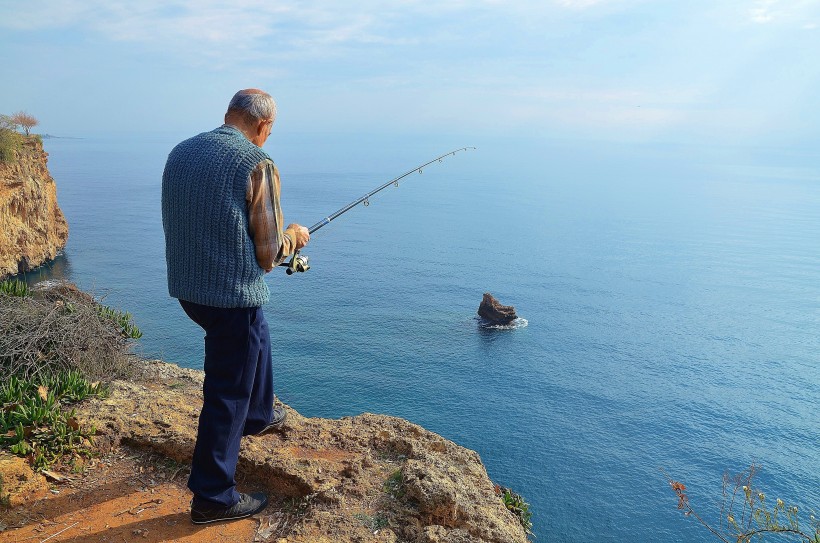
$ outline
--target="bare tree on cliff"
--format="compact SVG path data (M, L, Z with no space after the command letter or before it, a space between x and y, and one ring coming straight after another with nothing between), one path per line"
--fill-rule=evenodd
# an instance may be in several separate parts
M31 128L38 125L39 121L34 117L25 112L21 111L20 112L14 113L11 117L11 121L22 127L25 132L25 136L29 136Z

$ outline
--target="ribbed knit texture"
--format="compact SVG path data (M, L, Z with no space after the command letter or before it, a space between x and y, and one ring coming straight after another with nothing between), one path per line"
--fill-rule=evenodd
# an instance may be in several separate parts
M257 165L270 157L235 128L225 126L200 134L177 145L169 155L163 175L162 190L162 214L166 245L166 254L169 294L176 298L214 307L260 307L269 300L270 293L263 279L264 270L257 264L253 242L249 234L246 195L250 174Z

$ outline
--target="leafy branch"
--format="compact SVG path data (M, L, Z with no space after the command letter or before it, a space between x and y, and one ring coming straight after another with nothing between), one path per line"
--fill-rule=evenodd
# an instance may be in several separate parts
M762 540L768 535L774 534L804 543L820 543L820 522L813 513L809 515L808 528L801 526L799 515L800 509L795 505L788 505L778 497L772 505L763 492L753 487L753 480L760 468L753 463L748 469L734 476L724 473L722 499L719 521L710 523L698 513L691 504L684 484L673 479L663 472L678 500L677 508L683 511L685 516L691 516L724 543L750 543L753 539Z

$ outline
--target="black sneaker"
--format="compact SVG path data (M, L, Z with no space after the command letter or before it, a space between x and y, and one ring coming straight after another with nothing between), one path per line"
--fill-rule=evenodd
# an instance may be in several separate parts
M268 498L264 493L259 492L250 494L240 493L240 501L234 505L229 507L212 506L199 507L195 507L192 501L191 510L191 519L193 524L205 524L214 522L234 520L249 517L264 510L268 503Z
M272 420L262 429L255 435L264 435L282 430L287 417L287 413L284 407L277 406L273 408L273 413Z

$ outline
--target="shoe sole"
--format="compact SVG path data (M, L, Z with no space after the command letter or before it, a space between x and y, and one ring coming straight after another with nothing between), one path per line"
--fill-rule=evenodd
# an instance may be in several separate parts
M270 433L281 431L285 426L287 419L287 411L285 411L282 419L277 423L268 425L255 435L259 436L266 435Z
M277 425L270 425L265 428L255 435L260 436L268 435L270 434L279 432L285 428L285 423L281 423Z
M242 519L250 517L261 512L266 508L268 504L266 502L265 505L254 511L248 513L244 513L240 515L229 517L224 517L212 519L199 520L195 520L191 517L191 523L199 525L204 524L208 524L217 522L230 521Z
M201 520L197 520L191 519L192 523L198 525L220 522L236 520L247 518L253 515L259 513L257 512L251 513L232 517L226 517L215 519Z
M225 516L221 516L213 518L194 518L194 512L191 510L191 523L198 525L207 524L219 522L230 521L248 518L261 512L270 504L266 498L255 510L239 513L229 517Z

